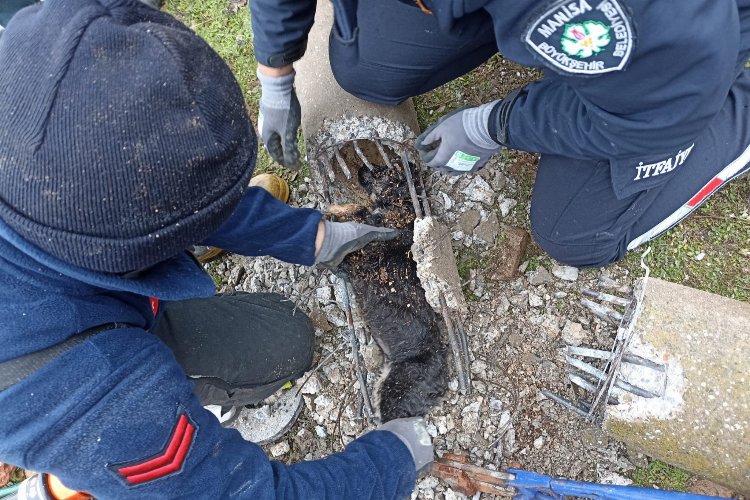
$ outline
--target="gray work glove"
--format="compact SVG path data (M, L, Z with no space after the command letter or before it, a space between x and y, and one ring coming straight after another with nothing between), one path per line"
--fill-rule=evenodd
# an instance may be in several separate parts
M419 136L415 142L415 146L423 162L428 166L443 172L458 175L477 171L484 167L489 159L503 147L491 137L488 128L488 120L493 108L499 101L496 101L476 107L463 108L448 114L432 125Z
M297 146L297 135L301 120L301 108L294 87L295 71L287 75L277 77L264 75L257 71L257 75L261 85L261 94L258 127L262 140L272 158L284 167L291 170L298 170L300 166L300 157Z
M367 244L373 241L384 241L393 239L399 234L399 230L372 226L353 222L338 223L324 220L325 232L323 241L315 263L333 267L338 266L346 255L362 248Z
M411 417L392 420L380 426L377 430L389 431L396 435L406 446L411 454L414 462L418 477L427 472L434 459L434 451L430 437L427 431L424 419L420 417Z

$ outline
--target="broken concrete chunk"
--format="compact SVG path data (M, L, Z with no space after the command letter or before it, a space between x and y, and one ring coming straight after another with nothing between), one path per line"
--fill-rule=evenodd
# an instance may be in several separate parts
M567 321L562 331L562 338L566 344L573 346L579 346L586 341L587 335L583 329L582 325L576 322Z
M528 276L528 280L531 285L535 286L543 284L550 282L554 278L545 268L541 267L530 272Z
M426 217L414 221L414 241L411 248L414 259L417 265L417 274L424 289L426 299L435 311L441 311L439 296L442 293L449 308L458 311L463 314L468 310L463 293L450 239L445 237L449 232L447 228L432 217Z
M498 218L496 214L490 213L484 221L480 222L474 231L474 236L488 244L494 243L500 229Z
M499 204L499 208L503 217L507 217L512 209L517 205L517 201L515 199L505 198Z
M463 213L462 213L459 219L459 224L460 228L464 234L472 234L474 230L478 225L480 221L480 215L479 211L475 210L469 210Z
M274 457L279 457L286 454L290 451L290 444L286 441L282 441L275 444L270 448L271 455Z
M511 226L502 224L496 247L496 256L491 268L495 270L490 279L505 281L513 280L518 274L518 270L529 242L529 235L525 230Z
M552 274L553 274L560 279L573 282L578 279L579 271L576 267L567 266L555 265L552 270Z
M480 177L476 176L471 181L467 187L462 191L471 201L480 202L490 206L494 203L495 193L488 183Z

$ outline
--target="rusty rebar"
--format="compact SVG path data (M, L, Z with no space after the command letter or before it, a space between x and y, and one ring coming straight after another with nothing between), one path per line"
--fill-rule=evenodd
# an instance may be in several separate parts
M470 382L466 372L466 369L463 365L463 359L461 354L461 350L458 338L455 332L449 310L445 298L440 292L439 297L443 319L446 325L447 331L458 379L460 391L465 394L469 392Z
M354 325L349 290L350 283L347 279L340 277L342 285L342 299L347 322L348 330L353 362L363 401L365 413L365 417L369 420L373 418L374 413L370 396L367 386L366 376L363 364L360 358L359 344Z
M360 148L357 140L353 140L352 142L356 153L365 166L367 167L370 172L374 171L374 167L367 158L366 156Z

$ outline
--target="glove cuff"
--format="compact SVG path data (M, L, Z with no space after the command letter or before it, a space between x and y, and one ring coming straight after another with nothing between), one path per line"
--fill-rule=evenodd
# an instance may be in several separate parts
M315 263L327 262L333 259L338 249L347 241L351 240L356 236L354 230L350 225L323 220L325 228L324 238L321 247L320 251L315 260Z
M525 95L526 91L525 87L511 91L504 99L497 101L489 116L488 125L489 132L492 138L499 144L507 147L509 144L509 139L508 124L512 107L519 96Z
M489 118L493 108L500 102L499 100L490 103L471 108L466 109L462 117L464 130L468 139L476 145L484 149L491 150L499 149L500 145L493 139L488 129Z
M260 101L262 105L270 108L281 109L285 109L289 107L290 98L294 89L294 82L296 73L294 70L289 74L281 76L271 76L262 74L259 70L256 70L256 74L261 84L261 97Z

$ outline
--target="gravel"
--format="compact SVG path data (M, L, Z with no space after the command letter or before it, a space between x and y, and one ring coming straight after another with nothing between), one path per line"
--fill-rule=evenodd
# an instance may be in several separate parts
M427 185L431 186L433 214L447 226L457 255L469 251L478 264L469 271L464 290L472 295L463 318L469 344L473 390L472 395L460 395L456 375L452 371L447 394L426 418L436 451L464 452L475 465L498 469L513 466L544 474L585 481L617 480L634 467L623 446L609 439L596 426L588 424L543 396L540 391L546 389L573 400L578 397L565 377L565 366L559 350L567 344L609 349L614 331L579 306L580 286L594 288L601 273L562 266L543 256L532 244L527 252L542 264L507 282L493 278L492 253L502 238L503 224L519 225L507 218L522 209L527 222L528 208L515 204L519 189L515 180L502 174L502 165L492 164L478 175L459 177L427 175ZM311 317L316 326L317 350L315 365L325 359L319 371L308 380L301 392L304 406L295 426L278 442L265 446L270 455L288 462L317 459L342 449L344 445L376 425L362 416L362 406L346 333L346 319L336 292L338 279L327 270L286 264L267 257L251 258L230 255L211 269L224 284L221 290L271 291L284 294ZM377 402L377 384L382 375L383 355L376 343L368 337L365 325L355 324L372 399ZM439 480L428 476L420 480L413 498L442 499L464 498ZM308 178L292 192L291 205L320 208L322 200ZM630 285L630 278L611 266L604 277L626 291ZM353 305L355 321L358 316L355 296Z

